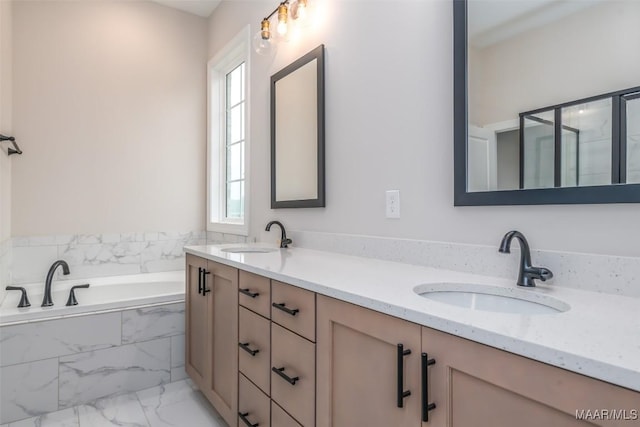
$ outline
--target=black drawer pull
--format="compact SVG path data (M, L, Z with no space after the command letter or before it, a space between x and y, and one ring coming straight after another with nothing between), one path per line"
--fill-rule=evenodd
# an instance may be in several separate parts
M283 372L285 369L284 367L280 368L272 367L272 371L291 384L291 385L295 385L298 380L299 382L299 377L297 376L292 378L287 375Z
M259 294L258 292L251 292L249 288L244 289L240 288L239 291L239 292L252 298L255 298L260 295Z
M240 347L247 352L253 356L255 356L261 350L257 349L253 350L249 348L249 344L248 342L246 343L239 343L239 347Z
M243 412L238 412L239 417L240 417L245 424L249 427L257 427L261 424L257 423L253 424L246 418L249 414L248 412L242 413Z
M422 422L429 422L429 411L430 411L436 408L436 403L429 403L428 388L428 366L433 365L436 363L435 359L429 359L427 353L421 353L422 377Z
M198 277L198 294L202 294L202 287L203 277L202 273L203 269L201 267L197 267L199 268Z
M203 268L202 271L202 295L205 296L208 292L212 292L211 291L210 289L206 289L206 275L212 273Z
M411 354L411 349L404 350L403 344L397 344L397 408L403 408L403 399L411 395L411 391L407 390L406 392L404 389L404 357Z
M290 309L285 306L285 303L272 303L272 306L293 316L295 316L298 312L299 314L299 309Z

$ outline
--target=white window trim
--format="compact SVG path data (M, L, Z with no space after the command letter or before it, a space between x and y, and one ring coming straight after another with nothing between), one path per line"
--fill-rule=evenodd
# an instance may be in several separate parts
M250 139L249 125L250 99L249 81L250 69L250 26L246 26L212 59L208 63L208 98L207 125L208 129L207 158L207 231L212 231L247 236L249 232L250 192L250 171L249 167ZM226 207L225 190L226 179L222 161L226 149L225 140L225 130L220 127L221 118L225 113L223 90L220 86L226 74L233 66L245 61L245 118L244 166L245 176L243 221L225 220L223 213Z

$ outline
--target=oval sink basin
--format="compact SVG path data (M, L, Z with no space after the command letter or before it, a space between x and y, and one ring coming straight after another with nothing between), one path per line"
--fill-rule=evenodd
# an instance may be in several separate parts
M570 309L569 305L555 298L529 290L474 284L444 283L417 286L413 291L418 295L429 300L473 310L501 313L530 315L553 314L564 312Z
M277 248L257 247L252 247L248 246L246 247L236 247L224 248L220 250L228 253L268 253L277 251Z

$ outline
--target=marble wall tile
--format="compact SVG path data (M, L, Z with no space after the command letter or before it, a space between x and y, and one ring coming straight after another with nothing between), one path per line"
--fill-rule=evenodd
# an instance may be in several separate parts
M142 251L142 272L146 273L177 270L183 269L185 260L183 247L189 242L181 240L156 240L158 241L148 242L146 246Z
M121 345L121 313L107 313L105 314L84 316L41 322L35 322L11 326L0 327L0 366L10 365L44 359L116 346Z
M78 409L74 407L50 413L36 417L34 417L12 423L7 426L9 427L80 427L78 413Z
M122 312L122 343L126 344L179 335L183 335L185 331L184 321L185 319L185 308L184 303L179 303L175 304L130 310L126 310Z
M58 410L58 359L54 358L35 362L13 365L0 368L0 423L6 423L40 415Z
M126 243L77 244L63 245L59 247L58 254L58 258L66 260L69 264L71 274L64 277L68 279L85 278L118 275L136 274L141 272L140 266L141 252L143 244L136 242Z
M145 415L136 394L126 394L97 400L97 401L84 405L78 407L79 422L81 426L91 426L89 427L108 426L147 427L148 425Z
M188 374L186 373L185 366L179 366L181 367L171 368L171 382L174 382L182 380L188 378Z
M0 243L0 302L1 304L7 292L4 288L11 283L11 266L13 249L11 239L6 239Z
M13 283L18 284L40 282L44 282L47 273L52 263L58 259L58 247L54 245L50 246L23 246L13 247L12 254L11 274Z
M177 367L184 366L185 362L185 334L173 336L171 338L171 367L173 368Z
M170 382L170 338L156 340L126 345L118 347L61 357L59 369L60 374L59 383L59 404L61 408L68 407L87 402L116 393L137 391L165 383Z

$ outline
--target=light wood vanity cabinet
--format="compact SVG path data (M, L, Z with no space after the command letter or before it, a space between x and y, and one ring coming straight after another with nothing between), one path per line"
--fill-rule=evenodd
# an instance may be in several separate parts
M439 427L640 426L640 420L634 417L640 410L640 393L626 389L348 303L187 254L186 325L186 371L231 427L252 425L280 427L376 427L435 426ZM576 420L576 410L626 410L626 420L604 419Z
M237 331L238 323L238 269L187 254L186 261L186 286L185 297L186 311L186 350L185 369L190 377L229 425L233 427L237 425L238 373Z
M279 427L296 426L311 427L315 425L315 376L316 372L315 323L316 316L315 293L252 274L241 271L238 288L239 298L239 333L238 338L240 391L238 415L240 425L270 425ZM268 403L267 408L271 410L270 424L258 420L265 418L263 405L256 405L256 390L264 395Z
M576 410L627 409L627 417L634 417L631 411L640 409L640 393L619 387L523 357L323 296L318 296L317 389L317 427L344 427L356 425L377 426L499 427L639 426L640 420L576 420ZM398 407L400 391L411 393L403 399L403 408ZM397 351L397 344L403 344L404 351L411 350L404 358ZM432 410L426 410L428 404L436 405Z

